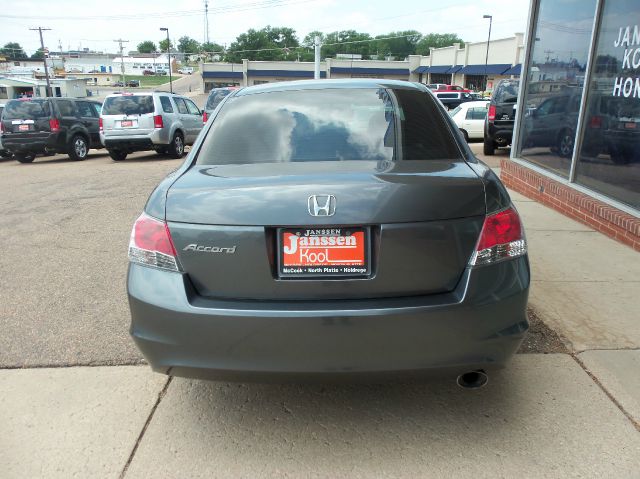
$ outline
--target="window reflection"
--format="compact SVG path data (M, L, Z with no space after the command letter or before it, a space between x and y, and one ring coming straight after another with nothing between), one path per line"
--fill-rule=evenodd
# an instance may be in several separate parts
M568 178L572 157L580 103L583 90L592 26L595 12L595 0L581 0L579 10L574 0L541 0L531 60L531 65L525 92L525 117L522 123L519 150L521 157Z
M584 138L578 161L576 181L634 207L640 207L640 50L640 4L635 0L605 1L587 100Z

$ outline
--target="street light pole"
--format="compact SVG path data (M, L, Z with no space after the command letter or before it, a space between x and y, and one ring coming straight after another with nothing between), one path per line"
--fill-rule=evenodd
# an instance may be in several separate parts
M488 57L490 40L492 23L492 15L483 15L483 19L487 19L487 17L490 21L488 36L486 51L485 64L485 80L484 89L482 89L486 92L488 80L487 68L488 62Z
M169 29L165 27L161 27L160 30L162 31L166 31L167 35L167 44L168 42L167 50L168 60L169 72L170 88L170 92L173 93L172 86L172 73L171 60L170 49L171 45L170 44Z

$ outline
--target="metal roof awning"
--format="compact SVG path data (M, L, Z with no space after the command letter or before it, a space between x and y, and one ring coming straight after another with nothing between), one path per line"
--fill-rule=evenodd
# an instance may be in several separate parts
M429 66L421 66L417 68L412 72L420 74L426 73L429 69Z
M442 74L447 73L448 70L452 68L452 66L450 65L436 65L438 66L433 66L429 67L429 73L432 74L436 73L437 74Z
M511 68L512 65L508 64L477 64L475 65L468 65L462 68L458 73L468 75L481 75L488 74L499 75Z
M517 76L521 75L521 69L522 65L521 64L517 64L508 70L502 73L505 75L512 75Z
M266 70L248 69L248 76L266 77L283 77L306 78L314 78L314 70ZM320 73L321 78L326 78L326 72L322 71Z
M242 71L203 71L202 74L203 78L243 78L243 74Z
M395 68L360 68L338 67L331 67L331 73L357 74L378 75L406 75L408 76L410 72L409 69Z
M447 70L445 73L451 74L458 73L463 67L463 65L455 65Z

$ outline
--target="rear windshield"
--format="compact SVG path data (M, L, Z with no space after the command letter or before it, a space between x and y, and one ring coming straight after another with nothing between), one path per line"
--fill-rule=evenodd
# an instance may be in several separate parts
M6 104L3 114L3 119L31 119L33 120L42 118L46 118L50 116L50 111L49 102L45 100L35 100L25 101L17 100L15 101L11 101Z
M497 87L494 97L495 103L515 103L517 99L519 85L519 81L502 81Z
M230 94L234 90L226 89L221 90L213 90L210 94L207 101L205 109L208 110L214 110L222 100L224 98Z
M433 98L424 91L373 89L335 89L269 92L231 98L222 108L207 135L197 160L200 165L317 161L346 161L351 160L388 161L397 159L398 137L402 138L402 160L458 159L460 154L452 135ZM400 123L401 132L395 131Z
M153 97L150 95L125 95L127 96L107 97L103 105L102 115L138 115L152 113L154 112L154 106Z

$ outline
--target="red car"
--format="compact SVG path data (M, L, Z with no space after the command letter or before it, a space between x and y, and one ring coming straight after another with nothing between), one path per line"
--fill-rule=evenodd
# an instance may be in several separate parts
M470 93L471 93L471 90L463 88L463 87L455 85L441 84L428 84L427 87L434 91L440 92L447 91Z

